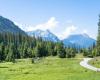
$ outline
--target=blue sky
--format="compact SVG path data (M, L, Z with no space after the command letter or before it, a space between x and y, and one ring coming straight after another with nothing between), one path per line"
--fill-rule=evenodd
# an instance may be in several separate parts
M12 20L13 21L18 25L20 26L20 28L26 31L32 31L30 30L40 29L44 30L48 29L55 34L60 38L63 39L67 37L71 34L77 34L82 33L80 34L86 33L91 36L91 37L96 38L97 32L97 28L98 28L97 24L98 20L98 16L100 12L100 0L0 0L0 15L1 15Z

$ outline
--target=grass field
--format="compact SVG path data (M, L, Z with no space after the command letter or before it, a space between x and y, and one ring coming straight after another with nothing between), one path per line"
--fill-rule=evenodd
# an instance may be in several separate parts
M95 57L97 58L92 59L89 63L94 66L100 68L100 57Z
M56 57L46 57L48 58L44 58L40 60L33 64L31 64L31 60L29 59L25 59L17 60L17 63L6 62L4 63L0 63L0 80L100 80L100 72L94 72L90 70L88 70L80 66L79 63L81 59L60 59Z

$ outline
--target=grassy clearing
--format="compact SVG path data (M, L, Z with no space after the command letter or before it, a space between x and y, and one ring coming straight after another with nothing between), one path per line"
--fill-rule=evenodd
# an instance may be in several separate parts
M39 61L34 64L31 64L31 60L29 59L23 59L17 60L17 63L14 63L14 64L10 62L2 63L0 63L0 80L100 80L100 73L98 72L94 72L90 70L88 70L80 66L79 63L81 59L60 59L56 57L48 57L46 58L45 58Z
M75 58L79 59L84 58L83 54L81 53L77 53L79 54L76 54Z
M98 68L100 68L100 57L97 57L93 59L88 63Z

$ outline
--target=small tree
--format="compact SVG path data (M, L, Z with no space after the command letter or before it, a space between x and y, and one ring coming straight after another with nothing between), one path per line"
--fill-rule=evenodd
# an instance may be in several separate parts
M40 57L39 51L39 47L37 45L34 49L34 53L35 57Z
M34 58L32 58L32 65L34 62Z
M73 48L66 48L66 57L69 58L75 57L76 51L75 52Z
M82 49L83 56L88 56L88 50L86 49Z
M11 44L10 49L9 47L9 51L6 58L6 61L13 61L11 62L15 63L15 57L16 53L15 49L14 44Z
M95 47L92 51L92 56L95 57L97 56L97 49Z
M57 53L60 58L65 58L66 56L66 54L63 43L58 43L57 48Z

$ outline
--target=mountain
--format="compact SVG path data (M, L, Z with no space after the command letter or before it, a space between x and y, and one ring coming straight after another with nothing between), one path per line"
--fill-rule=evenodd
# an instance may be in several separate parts
M10 20L1 16L0 17L0 33L6 32L10 32L16 34L17 33L26 34L27 33L29 36L41 37L43 40L47 41L51 41L56 42L60 41L57 36L52 33L48 30L45 31L41 30L38 29L38 30L28 32L25 33L23 30L22 30ZM96 43L96 40L93 39L86 34L77 34L75 35L71 35L67 38L63 40L62 40L65 46L73 46L83 48L87 48L91 46L95 43Z
M0 33L7 32L13 33L16 34L16 33L27 34L23 31L16 25L10 20L1 16L0 17Z
M87 48L92 46L92 45L96 43L96 40L93 39L86 34L77 34L75 35L71 35L67 38L63 40L64 45L67 46L71 46L83 48Z
M78 34L74 35L71 35L67 38L61 41L65 44L63 45L73 47L80 48L88 48L92 46L94 46L92 45L96 43L96 40L93 39L86 34ZM26 33L30 36L35 36L37 39L37 37L41 37L43 40L47 41L51 41L56 42L60 41L57 36L52 33L48 30L45 31L41 30L38 29L38 30L28 32Z
M37 37L41 37L43 40L47 41L51 41L56 42L60 41L57 36L52 33L48 30L45 31L41 30L38 29L38 30L28 32L26 33L30 36L35 36L37 39Z

